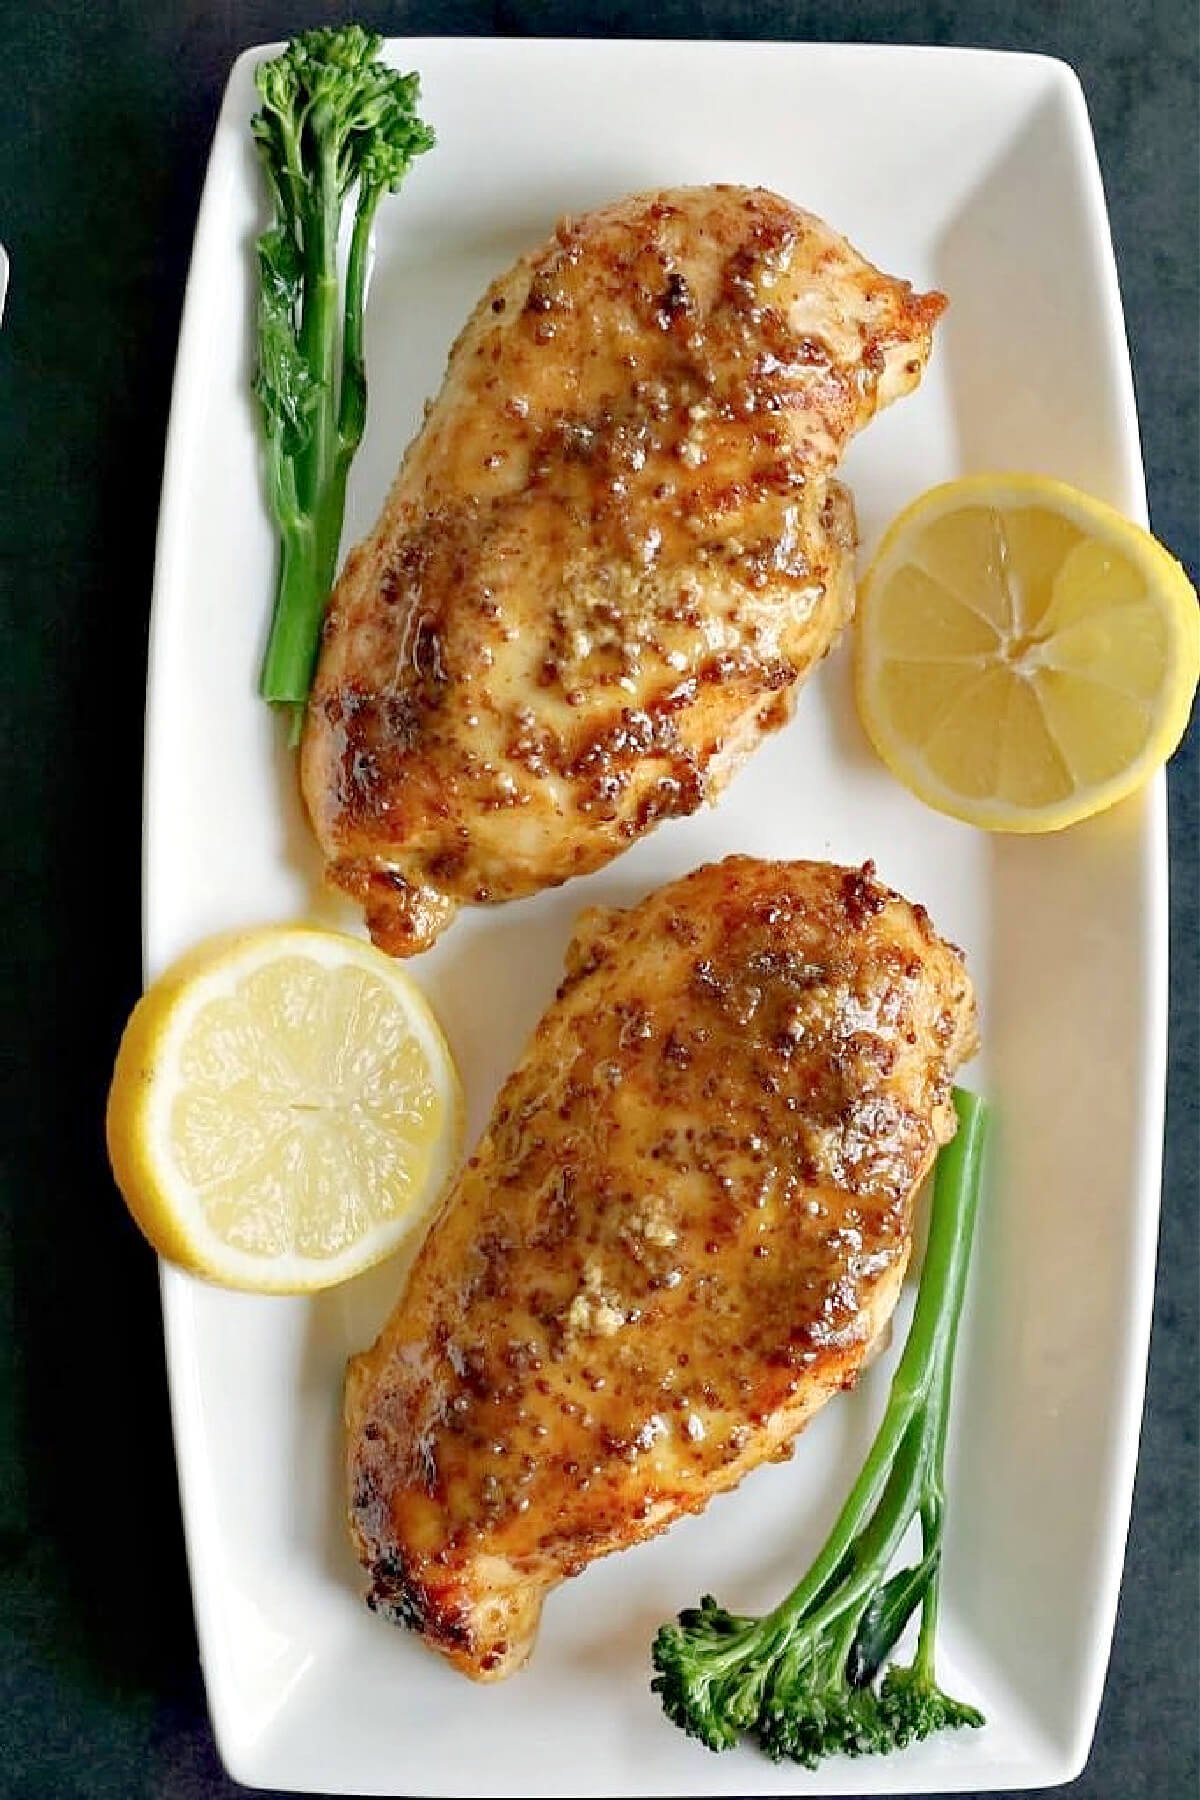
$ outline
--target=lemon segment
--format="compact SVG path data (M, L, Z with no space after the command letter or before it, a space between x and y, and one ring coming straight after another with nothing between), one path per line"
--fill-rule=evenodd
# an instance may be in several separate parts
M263 1292L305 1292L339 1283L391 1254L425 1223L445 1190L460 1152L463 1110L459 1080L444 1037L419 989L395 962L360 940L300 925L235 934L200 947L150 987L130 1017L117 1057L107 1110L107 1138L114 1175L135 1219L157 1251L189 1270L225 1285Z
M980 827L1013 833L1054 831L1098 812L1135 792L1171 756L1185 730L1200 673L1200 607L1186 572L1152 536L1097 500L1057 481L1030 475L975 476L930 490L891 525L861 584L855 634L856 698L866 734L891 772L930 806Z

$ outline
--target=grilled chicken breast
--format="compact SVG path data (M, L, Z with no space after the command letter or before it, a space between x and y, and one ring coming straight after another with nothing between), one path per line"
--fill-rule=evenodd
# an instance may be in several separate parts
M821 221L766 191L714 186L640 195L568 223L489 288L452 350L444 385L407 455L373 535L349 556L331 601L302 750L302 792L332 880L361 902L374 940L397 955L426 948L463 903L511 900L601 866L654 824L715 796L743 756L790 715L798 682L834 641L852 609L853 508L831 474L850 436L920 379L943 300L881 274Z
M974 996L960 953L936 935L925 912L879 885L871 870L734 857L675 882L627 911L586 914L569 951L565 981L496 1103L489 1126L419 1253L402 1299L374 1347L351 1363L346 1394L350 1526L374 1608L414 1629L465 1673L484 1680L507 1675L529 1655L546 1591L596 1558L655 1534L780 1454L829 1395L852 1383L894 1307L909 1256L914 1198L939 1146L954 1133L951 1076L975 1045Z

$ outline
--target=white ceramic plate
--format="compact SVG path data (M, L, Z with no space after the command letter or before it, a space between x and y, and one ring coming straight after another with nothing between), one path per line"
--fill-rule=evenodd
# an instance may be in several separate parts
M1090 1746L1113 1623L1135 1460L1153 1279L1164 1067L1165 787L1056 839L994 840L931 813L897 787L869 753L854 716L844 651L806 689L795 724L766 744L717 810L665 827L596 877L506 909L464 916L413 970L442 1017L465 1078L474 1130L556 982L573 915L587 902L624 900L728 850L877 861L884 878L929 906L940 929L966 947L981 992L986 1049L969 1078L997 1101L1003 1129L969 1298L955 1409L942 1671L949 1688L979 1702L990 1723L889 1758L777 1769L750 1748L715 1757L668 1725L649 1691L648 1649L657 1624L710 1588L739 1611L768 1606L806 1564L831 1520L881 1411L887 1361L818 1418L791 1465L767 1468L662 1539L598 1564L550 1597L532 1666L509 1684L479 1689L363 1607L341 1517L339 1398L345 1356L369 1341L395 1296L394 1270L310 1302L219 1293L166 1269L163 1294L178 1459L201 1650L219 1749L235 1777L273 1787L423 1796L754 1795L1020 1788L1070 1779ZM568 212L656 184L718 180L768 184L825 216L885 269L946 290L952 302L924 388L870 428L847 462L867 549L896 508L934 481L988 467L1040 468L1145 518L1135 412L1103 198L1084 103L1071 71L1051 60L956 50L656 43L422 40L393 43L394 59L419 70L440 145L381 212L368 326L370 430L353 472L346 541L368 530L456 331L488 279ZM186 299L163 499L152 633L145 839L145 958L148 977L203 934L237 923L312 915L353 925L326 895L294 794L292 761L254 688L273 585L274 541L260 495L255 417L249 400L251 247L264 205L249 136L254 52L236 64L216 133Z

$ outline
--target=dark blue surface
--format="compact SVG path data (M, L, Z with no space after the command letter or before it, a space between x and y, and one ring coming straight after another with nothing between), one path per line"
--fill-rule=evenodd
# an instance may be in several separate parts
M183 281L208 142L229 63L242 47L345 15L341 7L272 1L6 0L1 10L0 235L13 253L15 280L0 346L0 591L4 600L3 719L8 836L2 936L9 1024L5 1086L0 1491L0 1793L28 1800L205 1800L234 1793L213 1753L196 1661L169 1435L154 1266L111 1192L100 1133L104 1090L117 1035L138 990L139 773L145 637L163 437ZM1197 368L1197 7L1168 0L925 3L648 0L602 8L575 0L432 0L421 6L364 3L350 11L385 32L748 37L958 43L1047 51L1074 63L1091 107L1109 199L1137 383L1154 528L1197 573ZM1198 1368L1197 731L1171 769L1172 913L1171 1079L1160 1270L1145 1428L1120 1617L1096 1747L1076 1800L1190 1800L1198 1791Z

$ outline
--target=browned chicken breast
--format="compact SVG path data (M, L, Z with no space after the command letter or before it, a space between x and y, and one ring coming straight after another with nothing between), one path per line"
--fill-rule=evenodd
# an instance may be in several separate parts
M943 300L879 273L821 221L767 191L714 186L637 196L570 223L491 287L453 348L443 389L409 451L372 537L350 555L331 602L302 751L302 791L332 879L362 903L373 938L398 955L426 948L463 903L511 900L601 866L661 819L690 812L717 793L739 761L790 714L798 681L834 642L852 607L854 522L848 495L829 478L848 440L880 407L918 384Z
M913 1201L939 1146L954 1133L951 1076L975 1046L974 996L959 952L936 935L925 912L878 884L871 870L734 857L674 883L627 911L585 914L558 994L497 1100L489 1126L420 1252L401 1302L373 1348L350 1364L347 1404L350 1525L375 1608L413 1628L468 1675L493 1680L529 1656L546 1591L596 1558L659 1532L786 1448L831 1393L851 1384L893 1310L910 1253Z

